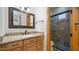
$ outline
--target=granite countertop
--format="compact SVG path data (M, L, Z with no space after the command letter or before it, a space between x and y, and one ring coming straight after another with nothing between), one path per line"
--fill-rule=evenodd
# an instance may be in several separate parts
M3 37L3 39L0 43L1 44L2 44L15 41L20 40L22 40L35 37L45 35L42 33L32 33L34 34L22 35L11 36L7 36Z

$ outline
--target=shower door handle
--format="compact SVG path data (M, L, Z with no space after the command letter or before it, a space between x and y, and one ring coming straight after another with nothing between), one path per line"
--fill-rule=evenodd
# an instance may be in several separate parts
M70 33L70 37L72 37L72 33Z

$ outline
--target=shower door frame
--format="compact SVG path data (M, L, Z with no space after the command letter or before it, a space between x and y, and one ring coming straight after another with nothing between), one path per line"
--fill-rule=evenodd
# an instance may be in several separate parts
M76 47L75 49L76 45L75 42L76 44L75 39L75 34L74 31L75 33L74 28L75 30L74 22L76 18L77 14L76 16L76 10L77 12L76 7L70 7L71 12L70 15L70 50L72 51L76 51ZM46 33L46 45L47 51L50 51L51 49L51 24L50 26L51 22L50 23L51 16L50 18L51 14L51 7L47 7L47 9L46 16L47 14L46 21L47 25L45 26L47 27L46 30L47 30Z
M68 31L69 31L68 33L69 35L70 36L70 17L71 10L69 8L69 10L62 12L56 14L51 16L51 18L57 16L65 14L69 14L69 21L68 19L69 25L68 24L69 27ZM64 51L63 47L60 48L60 47L57 46L59 45L56 46L52 46L60 50ZM64 46L65 48L67 47L70 51L70 38L69 36L69 48L68 46ZM53 33L52 31L51 29L51 33ZM52 20L51 21L52 23ZM65 21L65 20L64 19L64 21ZM51 23L51 25L52 25L52 24ZM51 35L52 35L53 34L51 34ZM57 38L57 40L58 40L58 39ZM58 41L57 43L58 44ZM68 49L66 49L66 50L67 50Z

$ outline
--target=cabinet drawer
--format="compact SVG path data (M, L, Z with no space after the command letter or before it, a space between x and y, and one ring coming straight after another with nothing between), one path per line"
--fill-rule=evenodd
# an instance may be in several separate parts
M24 45L29 45L27 44L33 45L36 41L36 40L32 38L33 39L30 39L26 40L28 39L24 40Z
M5 44L2 45L2 49L4 50L8 50L16 48L22 46L22 41L15 41L17 42L13 42Z

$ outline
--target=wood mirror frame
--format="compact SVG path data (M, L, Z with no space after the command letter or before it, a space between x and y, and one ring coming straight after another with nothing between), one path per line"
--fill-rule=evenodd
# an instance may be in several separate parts
M31 13L27 13L16 8L12 7L8 7L8 16L9 22L8 20L9 24L9 28L35 28L35 15ZM15 10L23 13L28 14L32 16L33 16L33 26L29 26L19 25L13 25L13 10Z

